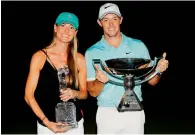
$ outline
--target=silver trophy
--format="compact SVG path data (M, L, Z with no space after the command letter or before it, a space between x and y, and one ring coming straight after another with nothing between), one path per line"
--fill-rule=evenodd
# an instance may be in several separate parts
M138 98L133 90L135 85L139 85L151 79L160 72L154 70L157 65L157 63L160 58L155 58L154 60L139 58L123 58L111 59L104 61L99 60L101 59L93 59L93 66L95 66L95 64L100 64L103 70L105 71L111 76L120 80L122 80L122 84L121 82L117 82L110 79L109 78L109 82L114 84L116 85L120 85L125 87L125 92L118 106L117 105L117 109L119 112L132 111L140 111L143 109Z
M76 107L74 103L72 102L68 102L69 101L65 102L61 102L57 103L56 107L55 108L56 118L56 122L61 122L69 125L65 125L64 127L66 127L68 129L77 128L78 126L78 124L76 120ZM69 70L68 67L66 67L58 69L58 74L59 86L59 90L66 90L67 88L66 79L65 79L68 74L69 74ZM59 126L59 127L63 127L64 126Z

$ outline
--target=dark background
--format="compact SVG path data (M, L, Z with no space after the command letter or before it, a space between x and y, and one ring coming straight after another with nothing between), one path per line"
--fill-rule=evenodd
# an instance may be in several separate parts
M121 12L124 17L123 22L121 26L121 30L125 35L142 40L148 48L152 58L156 56L161 56L163 52L167 52L167 58L170 64L168 70L164 73L160 82L154 87L148 85L147 83L143 84L143 93L145 113L146 115L145 133L166 134L186 134L195 133L194 114L194 80L193 76L194 70L194 49L191 48L194 46L194 26L195 2L169 1L153 1L149 2L143 1L124 1L122 2L112 1L120 7ZM36 1L32 2L18 1L2 1L1 4L1 48L2 75L1 90L1 129L2 133L10 133L14 134L23 133L25 134L36 133L36 117L24 101L24 91L26 80L28 73L30 60L33 53L47 45L51 41L53 34L53 25L58 14L65 11L73 12L79 17L80 25L78 34L79 44L79 52L84 54L86 49L98 41L102 35L102 30L96 22L98 14L99 7L106 2L100 1L71 1L73 2L64 1L52 2L54 1L40 2ZM85 133L96 133L95 121L96 105L96 98L89 97L84 103L85 123Z

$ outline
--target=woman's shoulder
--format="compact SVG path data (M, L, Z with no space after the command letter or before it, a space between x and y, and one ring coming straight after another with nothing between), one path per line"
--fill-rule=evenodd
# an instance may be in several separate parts
M42 50L39 50L35 52L32 56L31 61L31 65L38 67L39 67L41 70L45 62L46 58L46 56Z
M32 57L38 59L45 59L46 57L46 55L44 51L46 50L43 49L41 50L39 50L35 52L34 53Z
M80 60L85 60L85 58L83 54L79 53L77 53L77 59Z
M85 59L84 55L80 54L82 53L77 53L77 64L79 68L85 68L86 65L85 62L86 64Z

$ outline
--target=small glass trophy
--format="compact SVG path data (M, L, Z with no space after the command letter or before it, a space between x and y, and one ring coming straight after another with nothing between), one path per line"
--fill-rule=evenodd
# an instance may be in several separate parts
M67 101L65 102L61 102L57 103L56 107L55 108L56 118L56 122L60 122L65 124L65 126L58 126L60 127L64 127L68 129L77 128L78 126L78 124L76 120L76 107L74 103L73 102L69 102ZM59 86L59 90L66 90L67 88L66 79L65 79L68 74L69 74L69 70L68 67L66 67L58 69L58 74Z

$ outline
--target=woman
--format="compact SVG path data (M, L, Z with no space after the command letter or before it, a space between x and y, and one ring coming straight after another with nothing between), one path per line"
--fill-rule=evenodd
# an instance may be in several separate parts
M37 126L37 133L40 134L47 133L49 134L62 132L68 134L84 134L83 125L83 121L79 100L87 98L86 81L86 69L85 60L83 55L77 52L77 40L76 35L78 31L79 23L77 16L71 13L67 12L63 12L58 16L54 25L54 37L50 45L47 47L34 53L31 60L29 73L26 84L25 93L25 100L32 109L36 115L38 119ZM55 113L55 107L58 103L63 101L71 101L75 104L76 108L76 116L78 124L78 128L75 128L71 130L67 130L65 126L59 129L59 126L64 124L56 122ZM58 69L62 68L67 66L70 72L66 78L67 88L64 92L59 90Z

